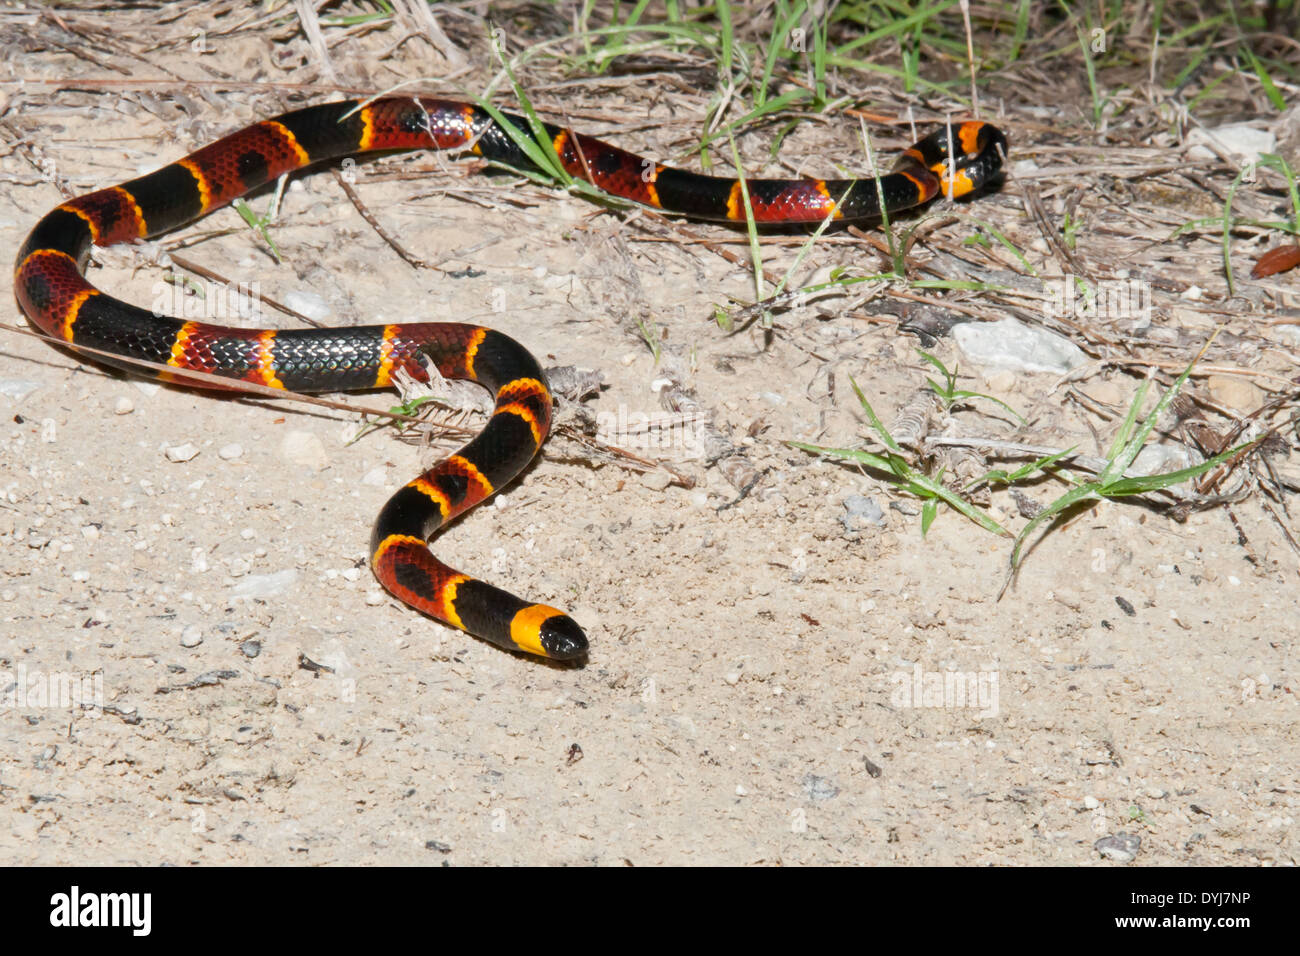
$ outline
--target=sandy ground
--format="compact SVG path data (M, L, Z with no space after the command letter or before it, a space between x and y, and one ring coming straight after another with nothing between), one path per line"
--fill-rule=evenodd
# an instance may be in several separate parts
M851 374L887 420L931 372L893 321L831 303L781 314L777 336L719 331L712 306L754 297L743 238L706 224L689 228L737 252L741 266L652 224L643 229L576 199L427 155L356 166L356 189L389 231L446 271L411 269L364 222L327 171L297 179L272 232L286 262L278 267L230 209L168 238L168 246L276 299L311 293L328 305L330 325L455 318L499 327L552 363L597 369L608 385L587 407L608 422L664 415L654 385L663 372L630 319L641 318L685 367L702 403L765 475L743 500L715 469L690 460L689 429L639 453L669 461L696 486L667 485L558 435L498 507L478 508L436 544L442 558L532 598L569 608L593 639L589 662L578 669L511 655L426 619L381 594L365 562L370 523L388 494L434 458L385 428L349 444L357 416L284 402L223 399L120 377L24 335L3 334L0 379L25 383L0 396L0 665L11 692L0 715L0 860L47 863L1104 864L1094 841L1123 832L1141 837L1137 864L1292 864L1296 862L1295 555L1254 501L1236 507L1249 551L1222 509L1177 522L1135 503L1101 505L1044 537L1000 601L1010 545L946 510L923 539L918 508L876 478L787 447L790 438L853 446L870 435L847 383ZM21 129L75 193L125 179L277 109L274 97L202 93L186 109L136 92L11 91L0 244L11 251L61 194L11 139ZM1028 440L1099 453L1117 425L1064 402L1055 375L980 376L973 367L961 385L995 394L1033 418ZM612 93L573 122L655 156L691 142L694 118ZM164 270L127 250L92 271L95 283L132 302L153 302ZM853 153L857 131L848 124L791 135L781 154L801 171L829 173L821 158ZM1028 249L1034 236L1014 180L972 209ZM876 262L862 241L844 233L819 246L803 269ZM102 707L63 706L39 695L47 678L84 680ZM1099 370L1080 386L1122 411L1137 380ZM104 75L85 61L48 55L9 76ZM846 526L844 499L867 494L884 510L885 526ZM246 42L219 49L214 63L232 73L266 55ZM777 237L763 247L768 267L782 275L800 241ZM1010 419L965 412L974 432L1011 437ZM989 506L1016 528L1015 503L999 492ZM948 337L932 348L949 365L966 365ZM759 136L741 145L757 167L767 148ZM6 277L7 322L22 324ZM1041 504L1062 488L1026 488ZM1033 146L1009 124L1020 157ZM876 145L892 155L906 135ZM954 696L956 675L975 698Z

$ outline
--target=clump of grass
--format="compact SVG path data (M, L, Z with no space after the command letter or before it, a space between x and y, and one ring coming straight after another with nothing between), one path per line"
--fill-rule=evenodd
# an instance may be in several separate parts
M942 469L932 476L916 467L880 420L854 379L849 380L869 423L885 447L882 453L850 448L836 448L792 441L789 446L832 459L865 466L879 472L897 488L922 500L921 532L924 537L944 503L991 533L1014 538L1008 575L999 595L1006 590L1021 564L1024 546L1038 528L1082 503L1133 497L1164 489L1200 476L1243 450L1250 443L1243 443L1192 467L1154 475L1126 477L1126 473L1147 441L1158 420L1172 402L1196 366L1193 361L1161 397L1149 415L1139 423L1140 412L1149 391L1151 379L1142 382L1099 472L1086 482L1060 466L1076 452L1072 448L1041 456L1011 472L995 468L967 483L960 493L944 485ZM963 496L985 485L1010 486L1045 476L1063 479L1073 486L1030 519L1021 531L1014 535L978 506ZM1010 407L992 397L955 388L956 371L951 372L937 359L922 351L921 355L944 375L944 385L926 379L945 407L969 398L989 399L1021 419Z
M989 532L1011 538L1011 533L983 510L943 484L943 471L931 476L915 468L876 414L855 380L850 377L850 383L871 425L885 447L885 453L879 454L858 449L832 448L798 442L787 442L792 447L835 459L864 465L883 473L896 486L922 500L921 531L925 535L938 513L939 504L945 503Z
M1091 480L1079 483L1045 507L1029 521L1016 537L1010 558L1010 565L1003 593L1019 568L1024 545L1039 527L1083 503L1132 497L1167 488L1199 476L1239 453L1248 443L1235 446L1197 465L1156 475L1125 477L1126 473L1146 443L1159 418L1171 404L1189 377L1195 365L1195 360L1180 375L1169 389L1165 391L1150 414L1138 425L1138 418L1151 384L1149 377L1140 386L1106 456L1106 464Z

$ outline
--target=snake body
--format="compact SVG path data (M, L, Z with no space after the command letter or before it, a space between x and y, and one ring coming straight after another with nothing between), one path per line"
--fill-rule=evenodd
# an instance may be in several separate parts
M521 344L488 327L442 322L294 330L259 330L213 325L156 314L104 294L83 277L90 249L154 237L186 224L292 171L320 162L361 153L422 148L462 150L521 169L534 167L518 141L486 111L474 105L432 98L392 97L367 102L341 101L306 107L250 125L147 175L64 202L39 220L17 254L14 285L20 306L38 328L53 339L110 354L97 360L140 371L115 355L297 392L341 391L387 387L398 369L427 381L426 358L445 377L478 382L495 393L495 410L482 431L465 446L403 487L382 507L371 538L371 565L383 587L408 605L501 647L562 660L583 657L588 639L576 622L559 609L527 601L447 566L434 557L426 542L439 528L487 498L517 475L538 451L550 429L552 400L541 366ZM967 122L939 128L902 154L891 173L874 180L746 180L752 218L761 224L866 219L914 206L941 194L960 196L980 188L999 171L1007 148L1003 133L985 122ZM544 124L545 135L565 170L615 196L693 218L744 222L747 217L741 182L662 166L589 136ZM503 113L505 121L530 136L527 120Z

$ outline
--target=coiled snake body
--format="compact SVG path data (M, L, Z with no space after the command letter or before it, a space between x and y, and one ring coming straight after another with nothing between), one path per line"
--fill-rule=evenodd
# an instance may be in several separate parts
M337 391L386 387L398 369L426 381L425 357L446 377L475 381L495 392L495 410L480 435L401 489L382 507L371 541L371 566L384 587L408 605L502 647L557 659L575 659L587 653L587 638L576 622L559 609L527 601L448 567L433 556L426 541L440 527L487 498L524 468L547 438L553 402L540 365L521 344L489 328L445 322L297 330L256 330L212 325L155 314L100 292L83 277L90 248L154 237L200 217L286 173L321 161L372 151L422 148L461 149L519 168L533 167L522 148L484 109L462 103L426 98L390 97L363 104L350 100L311 106L248 126L148 175L64 202L39 221L18 252L14 283L19 304L36 326L53 339L118 355L299 392ZM753 219L761 223L801 223L868 218L911 207L940 194L960 196L979 188L1000 169L1007 146L1002 133L988 123L966 122L937 130L903 153L892 172L876 180L746 180ZM663 210L704 219L746 221L740 181L667 168L593 138L547 125L545 132L565 170L610 194ZM506 114L506 120L527 134L526 120Z

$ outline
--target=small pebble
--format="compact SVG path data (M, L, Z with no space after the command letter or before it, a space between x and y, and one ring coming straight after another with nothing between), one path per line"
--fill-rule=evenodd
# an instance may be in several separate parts
M1114 835L1104 837L1094 842L1094 848L1102 855L1117 862L1124 863L1132 862L1136 858L1141 842L1140 837L1122 832Z
M364 600L367 606L377 606L383 604L386 600L386 592L378 589L372 589L366 593Z
M814 802L821 802L833 799L840 793L840 789L828 778L812 774L807 774L802 779L801 783L810 800Z
M1100 807L1100 801L1094 796L1089 795L1084 798L1084 805L1086 809L1094 810Z
M1007 394L1013 392L1017 385L1017 378L1014 372L1004 369L990 371L984 377L986 384L993 393Z
M1273 153L1277 146L1276 134L1266 129L1258 129L1245 123L1229 123L1210 129L1196 128L1190 129L1185 141L1188 158L1218 160L1224 151L1238 161L1244 163L1255 162L1264 154Z
M120 416L129 414L134 411L135 406L131 399L125 396L120 396L116 401L114 405L113 413Z
M1259 408L1263 401L1263 393L1259 388L1250 382L1234 376L1222 375L1210 375L1206 382L1208 390L1215 400L1238 412L1249 413Z
M320 471L327 465L329 460L323 444L315 434L301 430L293 430L285 435L281 444L281 455L292 464L308 468L314 471Z
M230 461L242 457L244 450L240 444L236 443L225 444L218 452L219 459Z
M17 379L0 379L0 395L11 399L16 402L20 401L40 387L39 383L33 381Z
M728 685L735 686L739 683L741 676L739 672L733 671L727 673L723 678Z
M657 469L641 475L641 484L645 487L651 490L660 491L667 489L672 481L672 476L661 469Z
M278 595L290 588L298 580L298 572L292 568L281 572L248 576L230 592L232 599L242 599L246 600L261 599Z
M966 322L953 328L952 337L968 362L984 369L1062 374L1088 362L1087 356L1069 340L1038 326L1030 326L1010 317L991 322Z
M189 625L183 631L180 640L181 646L188 648L198 647L203 641L201 628L197 625Z
M256 640L247 640L240 645L240 650L247 658L252 659L258 657L261 652L262 646L260 642Z
M285 302L290 308L314 320L321 321L329 317L332 310L322 297L313 292L293 290L285 294Z
M887 522L882 510L873 498L857 494L846 496L843 502L845 513L840 520L846 532L851 532L864 529L868 525L879 527L884 527Z
M1188 447L1176 442L1153 442L1143 447L1126 473L1130 476L1148 476L1180 470L1200 464L1204 459L1199 453Z
M165 455L168 460L175 463L181 463L190 461L199 454L199 449L191 443L186 443L176 446L171 446L165 449Z

